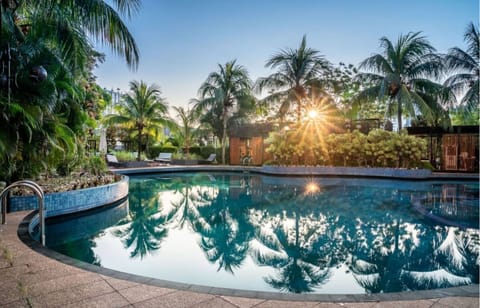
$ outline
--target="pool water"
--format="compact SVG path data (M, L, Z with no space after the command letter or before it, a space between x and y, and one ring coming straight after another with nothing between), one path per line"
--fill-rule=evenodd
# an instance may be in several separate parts
M302 177L276 177L244 173L171 173L130 177L128 202L87 215L48 220L46 231L47 246L66 255L103 267L144 276L191 284L248 290L297 293L354 294L432 289L478 283L480 258L479 217L479 182L441 182L423 181L415 182L386 180Z

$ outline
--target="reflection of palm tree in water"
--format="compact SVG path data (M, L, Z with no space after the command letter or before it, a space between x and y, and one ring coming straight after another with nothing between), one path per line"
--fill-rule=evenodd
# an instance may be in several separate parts
M202 204L202 196L209 193L213 188L206 185L202 178L199 178L187 176L188 177L179 177L175 178L174 182L169 185L169 188L174 190L175 194L179 193L182 197L180 199L171 201L171 208L166 215L169 219L169 221L175 221L177 227L183 228L186 224L190 225L193 229L196 229L197 222L199 215L198 206Z
M273 234L269 235L258 235L257 239L271 251L257 251L255 254L255 259L258 264L264 266L270 266L279 270L277 277L265 277L265 281L273 287L278 289L296 293L311 292L313 287L320 285L329 277L328 262L318 251L314 250L311 244L312 238L315 236L311 229L305 234L300 235L300 220L295 218L295 226L293 232L286 227L286 220L284 217L283 221L279 221L273 225Z
M401 225L400 221L396 220L389 224L381 224L372 226L372 228L358 228L365 231L359 231L357 243L352 258L352 270L356 279L361 286L373 293L402 291L406 289L404 282L402 280L402 269L408 261L408 254L407 247L411 247L411 243L405 243L404 247L400 248L400 237L405 235L405 229Z
M206 204L197 208L200 215L198 227L196 230L201 236L200 247L204 250L208 260L213 263L218 262L218 270L222 269L233 274L234 268L240 267L246 257L249 250L249 244L253 233L253 229L248 220L248 211L241 199L236 202L228 201L228 190L225 188L220 188L216 196L202 194L202 200ZM222 181L224 178L217 177L217 182ZM225 186L220 184L221 187Z
M289 189L283 187L265 198L269 204L265 207L260 224L256 237L265 247L254 252L255 259L258 264L264 266L270 266L279 270L277 277L265 277L265 281L274 288L296 293L312 292L314 287L326 282L330 275L329 268L332 264L332 252L319 244L322 240L321 233L326 234L324 229L335 226L328 223L325 217L318 216L313 213L312 200L308 200L308 196L302 195L297 188ZM303 206L299 204L303 201Z
M476 252L469 252L457 245L459 242L448 240L453 228L416 225L403 223L399 220L395 220L391 223L379 223L377 228L368 230L359 236L364 241L359 241L353 255L352 270L357 281L370 292L374 293L383 292L396 292L408 290L421 290L456 286L468 284L475 280L470 277L478 275L478 266L473 271L466 266L465 258L474 256ZM360 226L359 230L367 230ZM444 248L452 243L455 247L451 246ZM478 249L475 255L478 259Z
M129 203L130 209L129 218L120 222L118 229L113 232L114 235L123 239L124 246L128 248L134 246L133 251L129 254L133 258L137 257L144 258L147 254L159 249L161 242L167 235L167 230L164 225L166 221L166 217L158 214L158 199L157 194L160 188L155 189L152 185L154 182L150 180L139 182L130 182L131 187L129 195Z

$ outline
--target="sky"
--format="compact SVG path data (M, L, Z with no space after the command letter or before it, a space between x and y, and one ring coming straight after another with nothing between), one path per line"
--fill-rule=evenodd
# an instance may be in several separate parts
M187 106L189 101L197 96L197 91L210 72L217 70L218 65L234 59L248 70L252 81L274 72L264 66L268 58L282 49L298 47L303 35L307 35L307 46L317 50L335 65L341 62L357 65L372 54L380 52L379 39L384 36L394 41L402 34L421 31L438 51L444 53L455 46L465 49L463 35L469 22L479 23L479 0L272 0L143 0L140 12L130 19L124 19L140 49L140 63L137 71L131 71L123 59L115 55L105 46L96 45L98 50L106 54L106 60L94 71L99 85L108 89L118 89L122 92L128 91L130 80L142 80L150 84L154 83L160 86L163 96L171 106Z

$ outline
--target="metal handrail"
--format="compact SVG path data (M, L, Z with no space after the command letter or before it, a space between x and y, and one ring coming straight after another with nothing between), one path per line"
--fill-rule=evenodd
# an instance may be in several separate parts
M39 223L40 239L42 246L45 246L45 223L44 200L44 193L41 187L36 183L32 181L28 180L24 180L15 182L8 186L1 192L0 196L0 200L2 204L1 209L1 223L6 225L6 212L7 206L6 197L8 196L8 192L15 187L19 187L24 186L29 188L35 193L38 198L39 202Z

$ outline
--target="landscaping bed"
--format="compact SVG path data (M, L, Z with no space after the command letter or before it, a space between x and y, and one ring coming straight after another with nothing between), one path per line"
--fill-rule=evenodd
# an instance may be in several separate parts
M68 176L41 176L33 180L35 182L42 187L45 194L59 192L63 192L99 186L111 184L120 180L121 176L109 172L97 175L87 172L82 172L80 173L73 173ZM34 194L29 188L23 187L13 188L11 193L15 196L21 196Z

